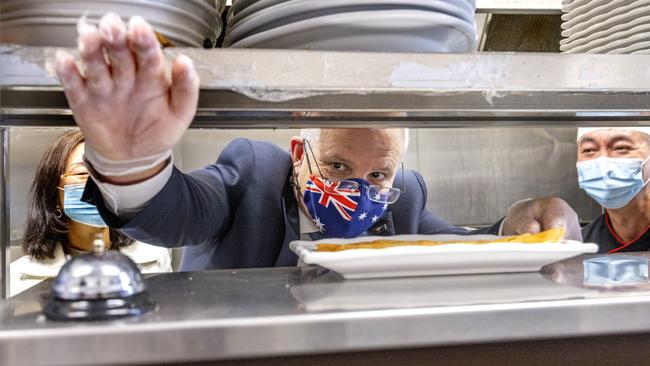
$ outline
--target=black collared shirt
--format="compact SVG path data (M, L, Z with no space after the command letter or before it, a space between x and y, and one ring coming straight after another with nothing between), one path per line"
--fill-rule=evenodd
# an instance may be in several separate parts
M582 228L583 241L597 243L599 246L599 253L633 252L650 250L650 226L647 227L641 235L637 238L628 242L621 240L612 228L608 214L606 213L599 217L593 222Z

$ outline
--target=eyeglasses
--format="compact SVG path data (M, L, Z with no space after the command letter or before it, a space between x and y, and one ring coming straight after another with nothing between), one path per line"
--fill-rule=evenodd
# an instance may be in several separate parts
M339 192L351 191L349 192L357 191L361 185L358 182L347 179L338 180L325 177L322 172L316 160L315 155L308 139L303 139L303 143L307 148L305 154L310 172L312 174L311 162L307 151L308 149L314 159L315 164L319 174L325 182L324 190L330 193L338 193L331 190L335 189ZM404 178L404 169L403 162L401 162L402 180L402 188L386 187L379 185L370 185L367 191L367 195L370 200L376 202L390 204L396 202L401 194L406 192Z
M71 172L67 173L61 174L60 179L64 180L65 178L66 182L74 184L75 183L84 183L88 180L89 176L89 172Z

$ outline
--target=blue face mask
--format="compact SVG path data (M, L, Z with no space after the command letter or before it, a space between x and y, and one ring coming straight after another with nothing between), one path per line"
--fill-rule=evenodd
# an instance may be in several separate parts
M648 182L643 180L642 167L650 157L644 160L631 158L616 158L603 157L577 163L578 177L578 182L581 189L582 189L602 206L608 209L617 209L625 206L639 193Z
M373 226L384 214L387 208L387 204L370 200L368 195L369 183L361 179L349 179L343 182L328 182L317 176L311 175L308 180L303 196L304 202L310 215L319 229L326 237L351 238L357 237ZM352 181L357 183L356 187L345 187L346 181Z
M106 223L104 222L95 206L82 201L81 198L84 190L85 184L70 184L64 186L64 212L66 216L75 221L83 224L95 227L107 227Z

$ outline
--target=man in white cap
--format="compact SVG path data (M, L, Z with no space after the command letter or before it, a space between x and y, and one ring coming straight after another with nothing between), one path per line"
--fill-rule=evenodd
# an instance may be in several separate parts
M650 164L646 164L650 158L650 127L635 127L615 128L604 127L600 128L579 128L577 139L578 144L577 161L578 180L580 187L603 207L605 212L596 220L582 229L583 241L599 243L600 252L646 251L650 249L650 192L646 186L650 177Z

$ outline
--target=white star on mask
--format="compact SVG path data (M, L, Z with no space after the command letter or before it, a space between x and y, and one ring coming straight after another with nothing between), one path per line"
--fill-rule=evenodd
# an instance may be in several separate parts
M372 222L375 223L379 218L379 216L374 215L372 218Z
M367 212L364 212L358 216L358 220L361 221L363 221L367 216Z

